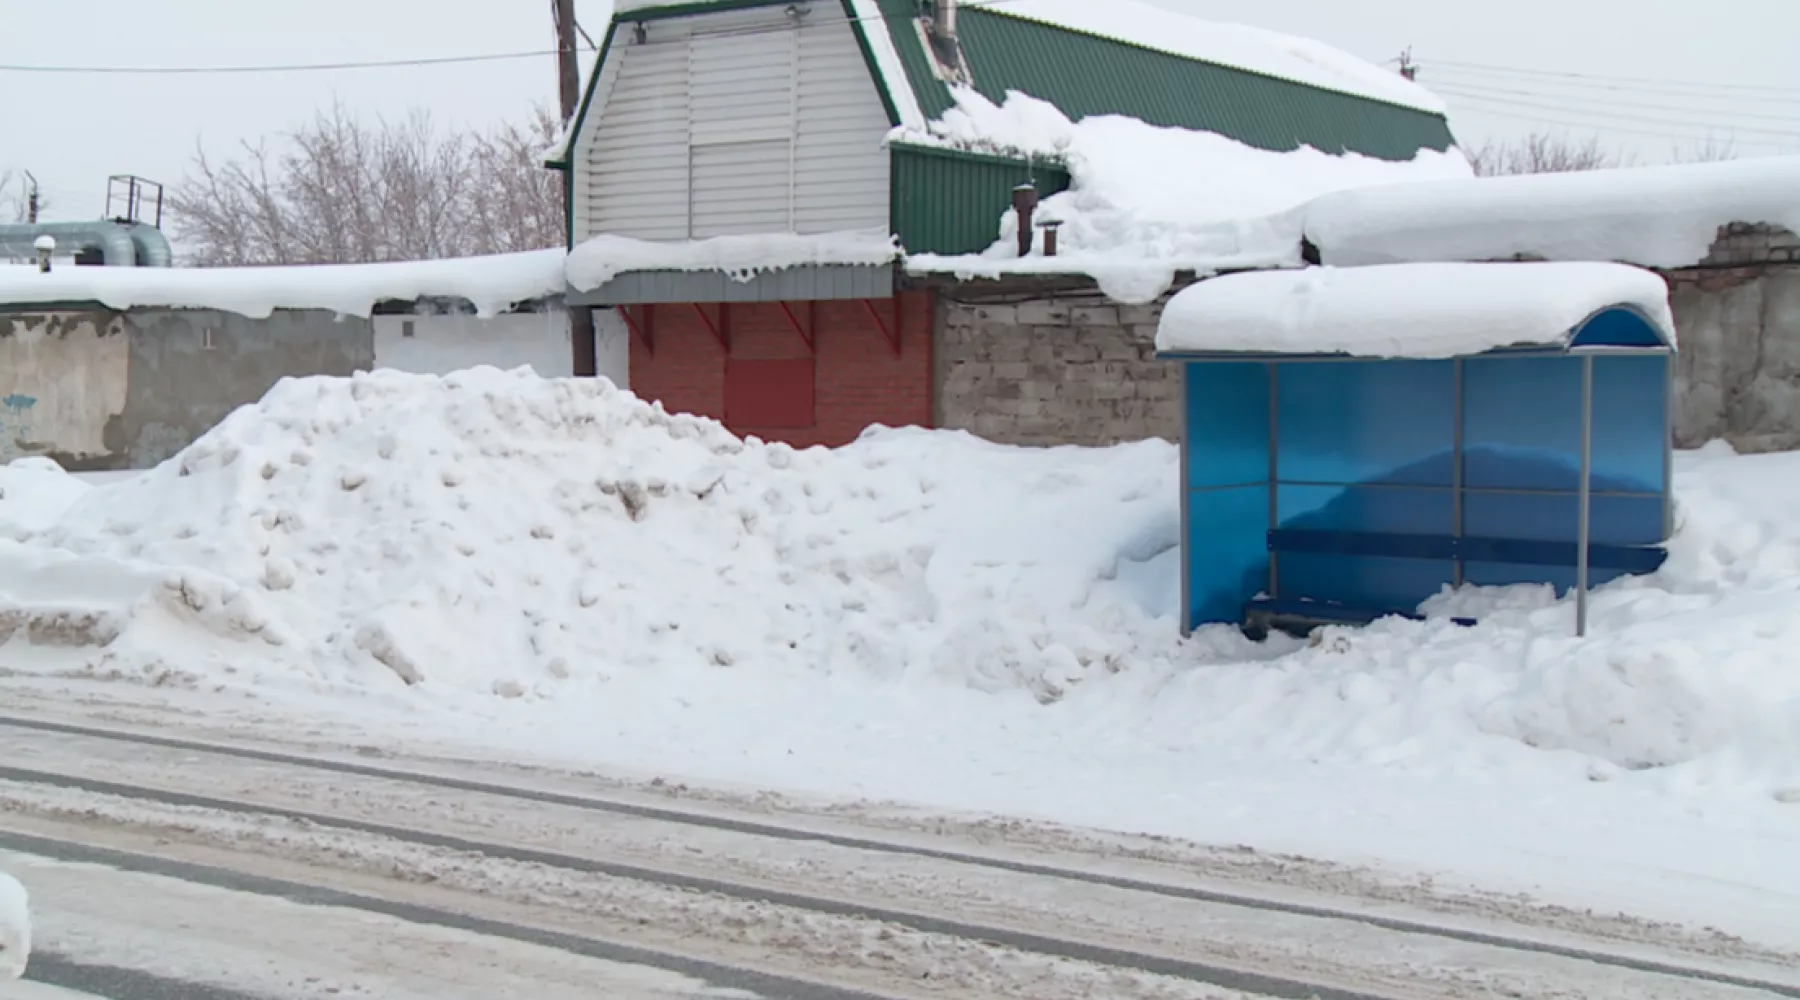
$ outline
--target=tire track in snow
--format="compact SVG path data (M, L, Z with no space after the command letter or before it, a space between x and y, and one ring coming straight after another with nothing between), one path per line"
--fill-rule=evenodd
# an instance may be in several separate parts
M491 937L548 947L617 964L648 967L687 976L720 988L750 991L760 996L790 1000L889 1000L880 996L591 938L503 922L367 895L205 865L24 834L0 831L0 849L68 863L100 865L125 871L156 875L226 890L252 893L307 905L358 910L415 923L471 932ZM73 981L76 967L58 965L55 955L42 962L33 955L30 978L53 985L64 985L39 975ZM191 994L160 994L197 1000L236 1000L237 996L226 990L209 994L198 990ZM159 994L131 992L127 996L151 998ZM148 985L154 977L132 972Z
M642 867L504 845L314 813L12 767L0 765L0 780L54 787L138 801L247 816L272 817L328 829L344 830L419 846L720 896L736 900L901 927L923 934L991 944L1041 956L1168 977L1241 993L1284 1000L1393 1000L1376 994L1326 984L994 927ZM0 831L0 847L62 859L56 852L11 846L12 835Z
M954 940L984 942L1042 956L1157 975L1259 996L1319 1000L1381 1000L1363 987L1348 987L1145 953L1110 946L964 922L696 876L426 832L305 811L18 768L0 767L0 779L217 813L278 819L297 824L349 831L403 843L486 858L645 883L856 920L872 921ZM1800 997L1800 988L1660 963L1638 963L1634 971L1712 985L1763 991L1767 995ZM1433 996L1466 996L1453 981L1420 984L1453 991Z
M21 717L0 715L0 727L154 747L485 795L500 798L790 842L822 843L845 849L946 862L983 869L1105 887L1199 903L1363 925L1381 930L1585 962L1636 972L1760 990L1800 1000L1800 986L1591 948L1392 916L1016 860L953 850L536 788L523 788L494 782L260 749ZM258 811L359 829L340 820L252 805ZM244 803L234 803L227 811L244 811ZM650 870L617 865L620 872Z

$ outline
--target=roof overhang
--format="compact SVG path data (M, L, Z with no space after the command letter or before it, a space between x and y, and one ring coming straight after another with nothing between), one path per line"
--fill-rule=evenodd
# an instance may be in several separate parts
M895 295L896 264L813 264L785 267L743 276L717 270L643 270L620 273L600 285L586 290L569 287L566 300L572 305L593 307L658 304L782 302L884 299Z

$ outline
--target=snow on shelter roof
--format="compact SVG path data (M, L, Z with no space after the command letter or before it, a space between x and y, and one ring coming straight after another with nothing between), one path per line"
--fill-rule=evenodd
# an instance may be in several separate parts
M467 300L485 317L502 312L516 304L564 294L564 250L550 249L500 255L428 261L338 265L199 268L132 268L63 265L43 274L34 267L0 267L0 305L94 302L116 310L144 307L214 309L264 319L278 309L318 309L367 318L377 302L439 298Z
M1515 347L1569 348L1592 320L1594 333L1607 344L1649 347L1675 345L1675 329L1665 281L1651 272L1617 263L1454 263L1246 272L1200 282L1177 294L1165 309L1157 335L1157 351L1171 355L1236 353L1444 359Z
M1661 268L1693 267L1707 257L1721 226L1736 222L1774 224L1800 233L1800 155L1726 162L1428 182L1366 188L1324 195L1305 207L1305 231L1327 264L1347 266L1428 261L1560 260L1615 261Z

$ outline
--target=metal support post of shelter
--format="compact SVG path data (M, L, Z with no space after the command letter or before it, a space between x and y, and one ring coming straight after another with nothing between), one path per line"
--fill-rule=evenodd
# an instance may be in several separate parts
M1590 568L1591 498L1593 402L1593 354L1583 354L1581 358L1581 421L1580 470L1576 573L1576 635L1585 638L1587 631L1589 574Z

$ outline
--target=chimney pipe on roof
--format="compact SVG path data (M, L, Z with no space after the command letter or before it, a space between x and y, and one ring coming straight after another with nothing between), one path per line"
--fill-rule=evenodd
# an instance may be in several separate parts
M948 42L957 39L957 0L934 0L933 31L938 38Z
M1015 188L1013 192L1013 206L1017 221L1018 256L1022 258L1030 256L1034 242L1033 217L1039 203L1039 193L1034 184L1028 182Z

